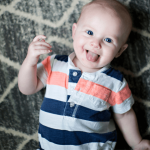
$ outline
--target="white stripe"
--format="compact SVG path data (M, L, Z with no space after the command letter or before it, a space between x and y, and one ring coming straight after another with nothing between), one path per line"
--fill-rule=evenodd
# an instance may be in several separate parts
M49 85L47 84L45 96L47 98L49 98L57 100L64 102L66 102L67 98L67 89L63 87L55 85Z
M114 150L116 143L117 142L112 142L108 141L105 143L96 143L96 142L84 144L79 146L69 145L58 145L54 143L50 142L47 140L43 138L42 138L40 134L38 134L40 143L42 148L42 149L47 150L99 150L97 149L102 150Z
M74 103L90 109L98 111L108 110L108 109L110 106L110 104L109 104L105 101L96 97L95 97L91 95L86 94L79 91L75 91L75 89L72 93L72 95L71 95L69 100L67 101L70 102L74 102Z
M122 114L130 110L133 104L134 104L134 100L132 96L132 95L122 103L121 104L117 104L113 106L112 107L113 112L115 113Z
M56 72L60 72L64 73L68 75L69 74L68 71L68 63L63 61L58 61L60 60L55 59L52 70L54 72L55 71Z
M75 131L80 131L90 133L97 133L101 134L102 133L106 133L111 132L115 130L115 126L113 120L110 120L110 122L96 122L88 121L71 117L66 116L62 116L48 113L41 110L40 111L40 123L45 126L51 128L60 130Z
M124 77L123 80L120 85L119 87L119 91L118 92L122 90L127 86L127 83Z
M72 95L77 84L78 83L68 82L68 95Z

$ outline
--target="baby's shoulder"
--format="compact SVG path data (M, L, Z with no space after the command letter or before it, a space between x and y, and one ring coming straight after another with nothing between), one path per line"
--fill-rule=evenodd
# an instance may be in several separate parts
M54 59L61 61L68 62L68 55L55 55L55 58Z
M118 80L122 82L124 77L123 76L123 75L120 71L115 69L112 67L110 67L110 68L104 71L103 73L109 77L111 77Z

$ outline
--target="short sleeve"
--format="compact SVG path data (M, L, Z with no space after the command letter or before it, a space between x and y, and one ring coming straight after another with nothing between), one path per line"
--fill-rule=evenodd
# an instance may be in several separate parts
M45 88L47 81L48 77L51 73L52 68L55 56L56 55L51 55L53 56L49 56L41 62L37 64L37 77L40 79L44 86Z
M134 104L134 100L130 89L129 88L128 84L124 78L123 81L122 81L118 90L118 92L114 93L116 92L112 92L111 95L111 100L112 106L111 104L112 108L111 106L113 112L116 113L121 114L125 113L130 110L133 104Z

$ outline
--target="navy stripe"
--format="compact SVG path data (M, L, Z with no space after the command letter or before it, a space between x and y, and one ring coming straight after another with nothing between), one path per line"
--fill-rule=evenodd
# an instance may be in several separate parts
M80 78L82 74L82 72L78 70L74 70L70 69L69 72L69 82L77 83ZM76 76L74 76L74 73L76 73Z
M66 103L59 101L47 98L44 98L41 108L41 110L45 111L46 112L53 113L54 114L63 115L63 114L65 107Z
M70 103L69 102L65 103L67 102L62 102L60 101L47 98L44 98L44 100L42 104L41 109L42 110L46 112L59 115L72 116L75 108L76 106L75 104L74 107L70 107ZM100 121L110 121L111 114L109 110L105 110L100 112L101 111L95 111L91 109L81 106L79 106L75 115L75 118L91 121L99 122Z
M78 131L71 132L69 131L64 130L60 130L49 128L40 124L39 128L39 132L43 138L47 139L50 142L61 145L79 145L94 142L99 142L104 143L108 141L116 142L117 140L117 135L116 130L112 132L100 134L96 133L89 133Z
M103 72L103 73L116 79L120 81L123 81L123 76L121 72L112 68L109 68L109 69Z
M75 117L78 118L91 121L103 121L105 122L110 121L111 116L111 112L108 110L100 111L96 111L86 108L82 106L80 106L79 105L78 110Z
M56 59L60 61L68 62L68 55L56 55L55 58Z

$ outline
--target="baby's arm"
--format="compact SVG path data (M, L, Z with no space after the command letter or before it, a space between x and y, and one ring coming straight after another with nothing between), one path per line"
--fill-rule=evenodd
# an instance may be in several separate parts
M32 43L30 44L28 49L28 53L20 69L18 77L18 83L19 89L23 94L28 95L35 93L41 89L42 89L44 85L43 84L37 77L37 63L39 58L41 54L45 54L51 52L50 48L51 48L50 44L46 43L44 39L46 38L45 36L41 35L39 35L34 38ZM39 40L42 39L41 41Z
M133 148L135 150L150 150L150 141L148 140L142 140L142 138L139 132L138 125L135 113L134 113L133 109L132 109L127 112L123 114L118 114L114 113L114 118L124 137L129 146Z

